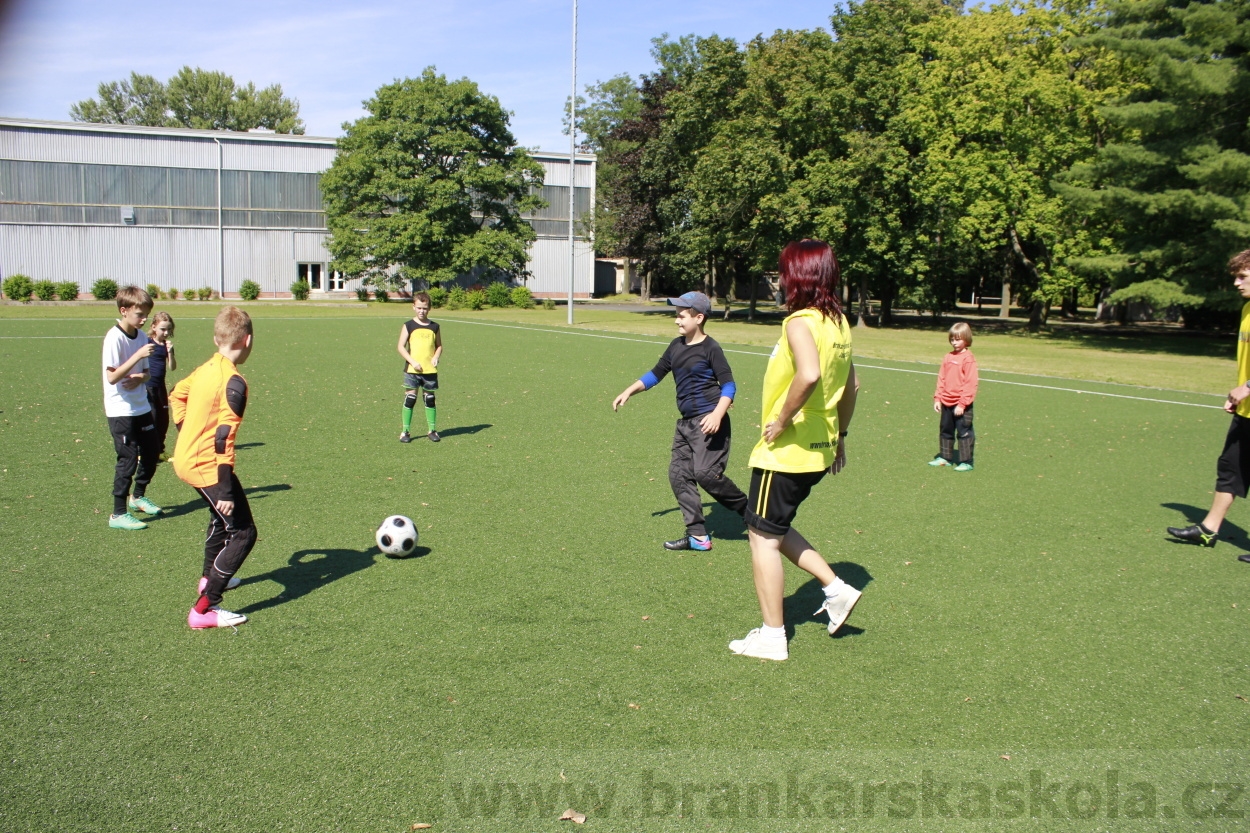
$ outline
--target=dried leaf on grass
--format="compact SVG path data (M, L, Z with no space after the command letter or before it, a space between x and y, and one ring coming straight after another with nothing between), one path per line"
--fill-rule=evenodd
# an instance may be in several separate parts
M432 828L432 825L428 823L415 823L411 826L411 830L417 830L428 829Z
M576 824L584 824L586 820L585 814L580 813L570 808L563 812L559 820L566 821L572 821Z

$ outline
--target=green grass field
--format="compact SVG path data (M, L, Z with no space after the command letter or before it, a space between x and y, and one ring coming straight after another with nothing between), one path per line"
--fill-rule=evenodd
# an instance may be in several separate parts
M257 347L244 369L252 391L237 458L261 537L226 605L252 618L237 631L189 631L207 511L164 465L148 494L172 511L141 533L107 530L114 456L100 402L100 339L113 321L108 307L0 308L0 664L0 831L404 831L420 821L438 830L561 830L566 807L587 814L586 830L1243 830L1250 724L1247 633L1250 521L1239 501L1214 551L1168 542L1162 529L1203 515L1227 419L1216 395L1236 381L1229 359L991 337L974 344L982 369L975 473L930 469L938 428L930 403L941 335L868 333L858 362L863 385L844 474L825 480L804 505L796 524L865 596L837 639L812 617L820 591L789 567L790 661L775 664L730 655L725 644L759 624L745 534L737 517L712 508L713 552L669 554L659 544L682 530L665 472L675 411L671 380L612 413L610 399L656 361L672 322L603 312L573 331L557 326L564 313L439 313L446 345L438 397L441 444L397 442L401 389L395 335L407 307L254 306ZM732 476L745 487L770 336L757 324L750 339L713 322L738 379ZM179 379L211 353L211 304L176 304ZM422 530L419 558L387 559L372 544L374 526L390 513L410 514ZM1113 386L1150 368L1172 368L1150 383L1184 393ZM1185 384L1184 361L1216 381Z

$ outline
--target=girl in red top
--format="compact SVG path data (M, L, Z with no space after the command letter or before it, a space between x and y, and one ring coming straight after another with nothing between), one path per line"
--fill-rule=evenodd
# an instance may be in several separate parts
M973 406L978 384L978 372L975 358L969 349L973 340L970 326L964 322L957 322L949 330L949 339L952 349L944 358L939 371L933 406L941 415L939 435L940 453L928 464L937 467L953 465L958 472L973 471L973 456L975 441L973 426ZM954 445L957 437L959 446L959 463L954 462Z

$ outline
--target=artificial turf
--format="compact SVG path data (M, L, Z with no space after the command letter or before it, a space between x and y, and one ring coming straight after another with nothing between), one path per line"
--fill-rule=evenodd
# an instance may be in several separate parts
M1162 528L1202 517L1227 419L1216 398L986 373L977 404L977 470L964 475L924 465L937 449L932 376L897 361L860 359L863 388L848 442L849 468L816 488L795 523L864 597L836 639L813 617L820 589L788 566L790 660L775 664L730 655L725 644L759 624L745 535L738 518L711 507L712 553L666 553L659 544L682 530L666 476L674 410L671 381L611 412L610 399L656 361L666 337L583 333L447 311L438 403L441 443L398 444L402 376L394 345L406 308L293 316L288 308L256 307L256 348L243 370L251 386L237 462L261 535L225 605L252 618L236 632L187 629L207 515L194 492L163 465L147 494L171 511L137 534L106 529L114 456L100 403L100 340L112 321L107 308L47 319L0 317L0 612L0 715L0 830L343 830L556 830L568 805L601 830L1001 829L1008 823L1048 829L1241 829L1250 799L1226 794L1250 761L1250 685L1245 650L1250 567L1233 556L1250 548L1240 502L1213 551L1167 541ZM767 349L725 343L738 384L731 476L745 487ZM211 320L194 305L175 311L180 379L211 353ZM394 512L412 516L422 532L417 558L387 559L372 544L373 527ZM948 803L925 783L955 783ZM1108 772L1125 782L1114 805ZM973 345L984 368L994 355Z

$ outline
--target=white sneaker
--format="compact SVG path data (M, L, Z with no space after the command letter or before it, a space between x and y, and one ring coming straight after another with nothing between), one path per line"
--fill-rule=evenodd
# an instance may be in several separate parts
M841 627L849 616L862 594L860 591L838 579L835 584L835 591L832 596L827 594L824 604L813 615L825 612L829 618L828 632L832 635Z
M742 639L729 642L729 648L733 653L751 657L781 661L788 659L788 645L784 635L777 637L770 637L763 635L760 628L754 628Z
M210 607L206 613L199 614L193 606L188 615L188 625L193 629L203 629L221 627L235 627L248 621L246 616L226 610L218 606Z
M241 579L237 577L231 577L228 581L227 585L225 589L227 591L235 589L241 585ZM198 584L197 592L202 595L207 587L208 579L202 576Z

